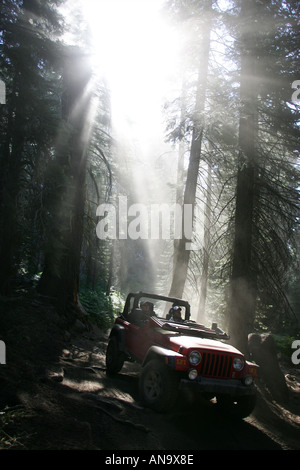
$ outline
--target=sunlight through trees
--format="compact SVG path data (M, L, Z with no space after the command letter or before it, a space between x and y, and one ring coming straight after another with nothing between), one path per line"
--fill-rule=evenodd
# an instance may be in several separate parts
M74 1L52 0L8 0L0 5L0 82L1 86L0 199L0 287L2 295L11 295L26 282L38 287L39 293L52 297L64 312L74 306L105 318L106 324L129 291L142 290L188 298L192 306L192 319L204 322L216 321L229 332L240 349L246 349L248 332L299 328L300 315L299 268L299 132L298 53L299 6L292 2L245 0L100 0ZM156 217L155 237L143 235L151 223L148 209L138 214L138 208L164 205L184 209L185 205L194 208L188 217L192 232L176 238L173 225L168 238L160 235L167 212ZM100 207L115 207L126 198L128 227L135 227L135 236L105 236L96 229L105 215L96 209Z

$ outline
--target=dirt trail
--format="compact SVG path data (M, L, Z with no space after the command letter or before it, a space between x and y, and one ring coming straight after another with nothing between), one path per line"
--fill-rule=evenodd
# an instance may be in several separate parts
M259 382L259 396L256 409L251 416L237 423L221 417L212 403L194 402L186 394L181 394L175 410L166 414L160 414L144 408L140 405L138 393L138 382L139 366L127 363L116 377L107 377L105 369L106 338L95 329L88 331L83 327L83 332L59 333L52 317L48 315L46 327L44 319L36 320L34 329L23 325L22 340L7 342L8 353L14 348L13 354L9 353L7 365L0 368L0 449L54 450L59 449L136 451L140 450L165 451L238 450L300 450L300 369L287 370L287 381L290 391L290 402L287 408L273 402L263 384ZM48 351L38 355L39 350L44 351ZM24 341L27 346L24 350Z

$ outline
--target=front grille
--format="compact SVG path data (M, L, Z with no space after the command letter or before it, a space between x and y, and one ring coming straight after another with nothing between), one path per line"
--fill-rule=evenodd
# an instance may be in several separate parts
M201 352L202 358L201 362L199 366L199 375L210 377L223 378L231 378L230 374L232 363L233 358L229 355L220 354L216 353Z

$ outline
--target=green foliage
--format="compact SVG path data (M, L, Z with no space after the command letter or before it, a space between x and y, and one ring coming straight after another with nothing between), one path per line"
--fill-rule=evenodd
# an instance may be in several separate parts
M278 335L274 334L273 336L279 353L280 353L290 358L294 350L291 348L292 344L295 340L300 338L300 333L297 337L285 335Z
M105 331L111 327L115 319L123 308L123 300L120 293L113 291L108 295L106 295L105 290L102 285L94 290L85 286L81 287L79 297L82 304L89 315L91 321L96 323L99 328Z

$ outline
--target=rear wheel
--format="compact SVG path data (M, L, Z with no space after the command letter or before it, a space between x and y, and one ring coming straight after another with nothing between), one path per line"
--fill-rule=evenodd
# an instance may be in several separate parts
M217 404L220 408L220 409L224 414L228 415L232 418L238 419L242 419L250 415L255 408L256 400L256 396L254 393L253 395L249 395L238 397L233 397L225 395L220 395L217 399Z
M160 361L156 359L149 361L143 369L140 376L139 386L141 399L145 406L147 406L157 411L167 411L174 406L178 392L178 381L173 371L171 370Z
M124 357L123 353L119 350L117 339L117 338L113 336L109 340L106 352L106 372L109 374L113 374L117 373L122 369L124 362Z

